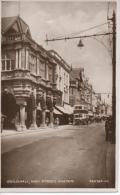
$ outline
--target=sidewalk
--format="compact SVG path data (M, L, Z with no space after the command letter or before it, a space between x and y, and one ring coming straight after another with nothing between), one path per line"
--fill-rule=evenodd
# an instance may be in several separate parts
M27 129L23 131L21 131L11 130L13 129L9 130L3 130L1 134L1 137L8 136L21 135L21 134L24 135L22 134L34 133L43 132L47 132L55 130L62 130L64 128L65 129L69 127L70 126L72 125L59 125L61 126L57 126L49 127L50 126L43 127L39 127L36 129L31 129L33 130Z
M69 128L70 127L74 125L71 124L67 124L69 125L62 125L50 127L49 126L43 127L39 127L36 129L34 129L30 130L32 129L27 129L23 131L18 131L10 129L12 130L6 130L4 129L1 134L1 137L10 136L18 135L22 135L26 134L25 135L29 133L29 134L33 133L48 132L56 130L60 130ZM93 126L96 124L94 123L92 124L79 126L81 129L82 126L82 128L84 127ZM74 126L75 129L75 127L78 128L78 126L75 126Z

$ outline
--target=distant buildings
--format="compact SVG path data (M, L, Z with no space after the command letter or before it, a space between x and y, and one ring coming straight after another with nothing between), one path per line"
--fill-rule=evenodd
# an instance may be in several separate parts
M82 104L87 105L88 109L88 110L92 110L92 84L91 86L88 82L88 80L85 76L84 69L82 68L73 68L70 74L70 102L71 106L72 106L76 104Z
M110 94L105 94L95 93L95 92L92 86L88 81L88 80L85 75L84 69L82 68L73 68L70 74L70 105L73 106L78 104L82 104L87 106L89 115L90 114L93 114L94 116L99 115L103 116L104 115L111 115L112 113L112 99Z

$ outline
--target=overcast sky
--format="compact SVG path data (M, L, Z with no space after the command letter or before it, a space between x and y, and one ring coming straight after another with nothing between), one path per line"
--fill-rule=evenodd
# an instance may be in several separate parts
M84 46L83 48L78 48L77 45L80 39L74 39L67 41L63 41L49 42L47 46L44 40L45 40L47 34L48 38L54 38L61 35L66 36L69 34L76 33L77 36L79 32L97 25L102 24L107 22L107 18L108 2L85 2L87 1L79 2L58 2L60 1L52 2L25 2L23 1L19 3L17 2L3 2L2 7L2 17L10 16L14 16L20 14L21 18L29 25L30 29L33 39L41 45L46 49L53 49L57 51L66 61L70 66L72 63L72 67L84 67L85 73L96 92L111 92L112 76L112 62L111 55L109 51L110 46L109 37L107 36L102 37L98 38L97 37L98 41L92 38L82 39ZM84 35L102 32L108 32L108 25L103 25L103 26L83 33L80 35ZM115 3L110 2L109 7L109 12L108 14L110 18L114 9L115 11Z

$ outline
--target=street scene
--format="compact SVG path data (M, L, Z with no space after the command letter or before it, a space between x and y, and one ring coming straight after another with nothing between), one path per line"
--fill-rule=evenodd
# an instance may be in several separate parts
M63 188L114 188L115 184L115 145L105 141L105 132L104 123L100 123L98 124L94 124L82 126L76 126L74 127L70 125L56 129L52 130L43 130L35 132L19 134L9 135L3 137L2 142L2 187L24 187L28 188L30 187L35 188L33 187L40 188L38 187L46 188L46 187L50 188L54 187Z
M12 2L2 1L1 29L2 33L1 40L1 184L2 188L55 188L116 189L116 151L116 142L116 2L91 2L50 2L44 1L32 2L16 1Z

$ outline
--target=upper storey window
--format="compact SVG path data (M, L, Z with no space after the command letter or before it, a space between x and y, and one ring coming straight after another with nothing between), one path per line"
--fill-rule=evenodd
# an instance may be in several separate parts
M31 73L36 74L37 69L37 65L36 60L37 60L35 55L34 55L30 53L29 54L29 68L31 72Z
M53 71L52 67L48 66L48 78L51 83L53 82Z
M45 79L46 75L46 67L45 62L39 60L39 75L43 78Z
M15 68L15 51L13 50L14 51L10 51L4 52L2 54L2 71L8 71L16 69Z

